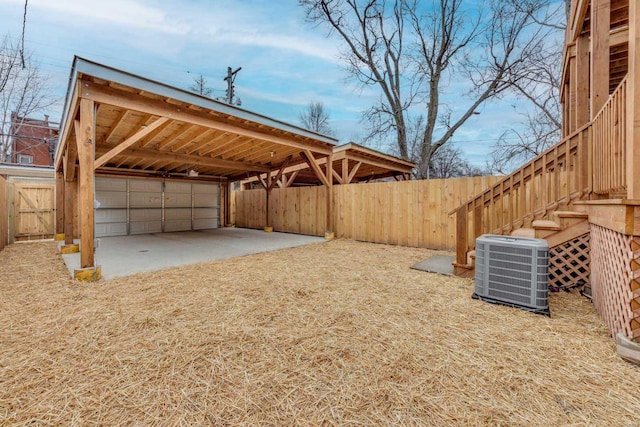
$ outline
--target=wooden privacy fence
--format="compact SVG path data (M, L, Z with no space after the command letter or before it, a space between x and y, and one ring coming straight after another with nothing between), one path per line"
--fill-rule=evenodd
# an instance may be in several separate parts
M8 185L6 180L2 177L0 177L0 251L4 248L8 241L8 223L9 219L8 198Z
M26 181L10 179L9 184L10 213L9 224L9 242L52 238L55 231L55 183L36 181Z
M464 178L339 185L333 187L335 233L337 237L372 242L438 249L455 249L455 219L447 214L471 197L492 185L501 178L495 177ZM323 236L326 229L326 187L295 187L273 190L270 197L270 218L275 231ZM251 190L235 192L235 223L238 227L261 228L265 226L265 190Z

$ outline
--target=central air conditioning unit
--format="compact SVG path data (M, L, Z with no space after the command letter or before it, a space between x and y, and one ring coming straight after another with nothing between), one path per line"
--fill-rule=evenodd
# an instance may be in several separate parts
M541 314L550 315L548 300L548 279L549 249L547 240L530 238L486 234L477 238L476 243L475 286L474 299L516 307Z

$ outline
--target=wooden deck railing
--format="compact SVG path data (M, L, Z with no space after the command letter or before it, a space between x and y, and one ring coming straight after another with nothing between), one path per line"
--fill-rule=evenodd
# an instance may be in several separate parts
M623 192L626 190L626 172L625 167L626 153L625 140L626 118L627 84L627 78L625 77L610 97L608 101L592 121L593 131L593 192L600 195Z
M468 201L456 209L457 253L456 264L466 265L466 253L474 247L476 238L485 233L506 234L517 228L530 226L534 220L545 218L550 211L554 211L560 206L569 206L574 201L590 193L590 185L588 173L590 160L591 125L587 125L579 129L487 190Z
M516 228L529 227L534 220L547 218L549 214L561 207L569 207L576 200L591 198L592 193L610 196L623 194L626 189L625 164L625 137L627 82L626 77L611 96L594 120L580 128L549 149L485 191L477 195L451 212L456 214L457 255L455 263L461 266L467 265L467 254L475 245L475 239L484 233L507 234Z

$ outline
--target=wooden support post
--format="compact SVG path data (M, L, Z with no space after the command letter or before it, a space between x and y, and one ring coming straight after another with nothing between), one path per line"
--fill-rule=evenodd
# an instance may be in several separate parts
M629 1L629 62L627 92L626 162L627 199L640 199L640 6L637 1Z
M568 87L569 93L565 92L565 97L568 97L569 115L564 117L569 117L568 131L565 135L572 133L577 129L577 99L578 79L579 73L578 75L577 61L576 57L571 57L569 60L569 76L570 82Z
M467 228L468 224L467 217L467 205L465 204L459 208L456 212L456 263L458 264L465 265L467 260L468 241Z
M56 171L55 203L55 228L56 240L62 240L57 237L64 234L64 185L65 187L64 175L62 171Z
M590 72L591 80L590 84L591 88L590 93L591 105L590 114L592 120L607 101L609 96L610 60L610 48L609 44L610 24L610 0L592 0L591 5L591 53ZM632 53L630 49L628 58L632 58Z
M576 68L577 76L576 99L576 122L577 128L581 127L589 122L589 59L589 39L588 35L580 35L576 42Z
M64 237L65 245L69 245L73 244L74 230L74 201L76 197L76 184L74 181L64 180L64 223L63 227L64 231Z
M80 217L80 234L81 268L94 268L94 180L95 176L94 172L95 148L95 109L93 101L86 99L80 99L80 119L79 134L76 135L78 151L79 167L78 175L80 187L78 196Z
M476 238L483 234L482 232L483 226L482 222L483 220L483 205L481 204L475 206L473 215L474 215L473 219L474 229L474 237ZM465 258L466 260L466 256L465 254Z
M327 185L327 208L326 206L327 214L326 227L325 238L332 239L335 237L333 226L333 181L332 177L333 173L333 155L329 154L327 158L326 169Z
M341 166L342 166L342 184L348 184L349 182L349 176L348 163L349 163L347 158L343 158Z

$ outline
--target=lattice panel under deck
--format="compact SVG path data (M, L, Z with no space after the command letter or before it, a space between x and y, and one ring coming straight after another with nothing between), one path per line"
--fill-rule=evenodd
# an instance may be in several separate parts
M573 240L551 248L549 252L549 284L553 286L563 287L569 287L575 285L581 280L586 284L590 283L589 273L590 275L590 235L587 233Z
M632 312L632 286L640 287L638 281L640 274L640 250L640 240L596 225L591 224L591 285L594 304L600 316L608 326L613 337L619 332L634 338L640 335L640 317ZM640 305L640 290L636 289L635 303Z
M632 279L630 283L632 319L631 320L631 337L636 338L640 338L640 237L634 236L631 240L631 250L632 258L631 263Z

